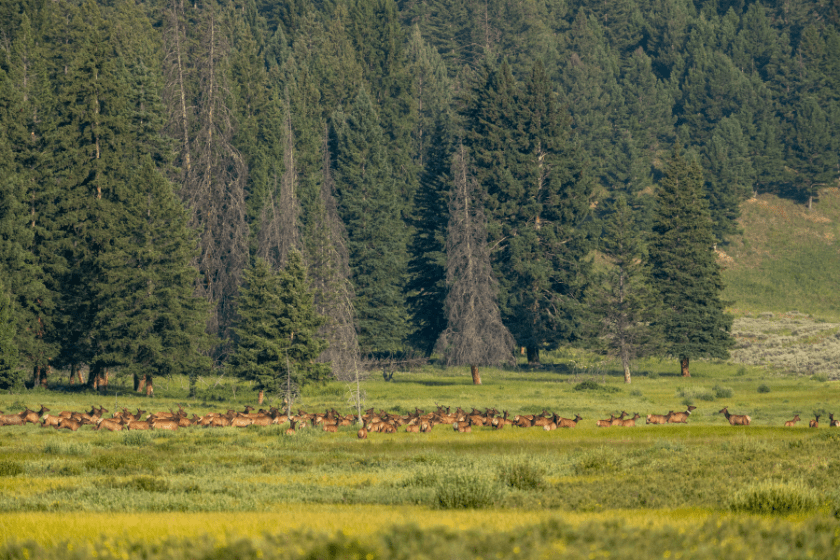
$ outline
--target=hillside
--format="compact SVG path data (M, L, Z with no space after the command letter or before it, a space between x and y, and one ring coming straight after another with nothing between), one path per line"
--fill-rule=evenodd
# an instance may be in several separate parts
M761 195L743 203L740 224L744 233L719 251L719 258L725 267L724 278L727 285L724 298L732 302L732 312L737 315L752 315L769 312L778 314L794 311L828 321L840 320L840 291L836 288L840 273L840 190L832 188L821 191L819 199L810 210L804 205L770 195Z
M838 241L840 217L840 190L824 189L810 211L805 205L770 195L762 195L744 202L740 222L744 234L718 252L720 261L725 267L724 277L727 284L725 298L732 302L731 310L736 316L733 333L737 341L732 357L733 362L764 366L778 374L813 375L823 378L840 378L840 293L837 289L837 280L840 275L840 245Z

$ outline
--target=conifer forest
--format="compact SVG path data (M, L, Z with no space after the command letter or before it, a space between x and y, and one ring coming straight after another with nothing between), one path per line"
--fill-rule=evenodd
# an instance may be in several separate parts
M629 381L628 360L647 354L673 356L689 376L689 359L726 357L733 341L715 250L739 235L739 204L758 194L771 193L810 208L840 172L840 0L518 0L1 0L0 5L0 389L23 383L43 384L60 371L94 386L116 370L133 375L138 385L167 374L199 375L223 367L267 390L337 377L347 379L367 356L436 356L442 363L478 366L540 360L540 353L568 344L585 345L621 360Z

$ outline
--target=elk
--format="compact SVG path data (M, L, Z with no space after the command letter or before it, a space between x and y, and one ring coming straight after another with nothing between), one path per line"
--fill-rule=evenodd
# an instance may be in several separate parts
M666 418L668 423L687 423L688 418L693 410L697 408L696 406L690 405L685 412L676 412L670 411Z
M724 414L729 423L734 426L737 425L749 426L751 421L751 417L747 415L733 415L729 413L727 409L729 407L725 407L719 411L720 414Z
M648 414L646 420L646 424L667 424L668 418L671 413L664 415L652 414Z
M575 418L573 419L559 418L558 420L557 426L561 428L574 428L580 420L584 419L577 414L575 414Z
M794 427L796 423L800 421L801 420L798 414L796 414L793 419L785 422L784 425L786 427Z
M619 417L614 417L611 421L610 426L621 426L624 419L627 415L628 414L626 411L622 411Z
M840 427L840 420L835 420L832 412L830 415L829 413L830 424L829 422L829 427Z
M809 421L809 427L812 428L818 428L819 426L819 421L820 415L815 414L815 419Z
M19 425L24 425L26 422L26 416L29 411L28 407L27 409L20 413L4 415L0 416L0 426Z
M639 413L634 413L634 415L631 419L622 420L619 426L624 427L635 427L636 425L636 420L640 418L640 417Z
M357 435L358 439L367 439L368 435L368 430L365 428L360 428L362 429L358 430Z
M96 424L94 430L98 430L105 429L111 431L123 431L123 423L119 422L114 419L100 419Z
M601 420L597 420L596 422L596 426L599 427L609 427L612 425L612 421L616 418L614 414L610 414L610 418L609 419Z
M174 431L179 429L179 425L178 421L170 419L153 419L150 423L151 428L154 430L167 430Z

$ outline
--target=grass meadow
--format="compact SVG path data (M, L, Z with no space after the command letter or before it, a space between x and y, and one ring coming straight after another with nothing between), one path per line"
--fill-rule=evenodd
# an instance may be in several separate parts
M815 558L836 558L840 551L840 429L828 427L826 414L837 411L840 382L829 376L771 373L765 368L731 363L693 362L691 379L679 378L677 362L639 362L631 385L625 385L617 368L574 354L555 355L540 370L482 370L483 386L473 386L467 369L429 367L417 372L397 373L390 383L375 375L364 381L365 406L400 413L443 406L507 410L513 415L551 410L569 418L578 412L584 418L575 429L547 432L538 428L477 429L462 435L441 424L428 434L372 434L365 442L356 439L356 426L330 433L311 428L286 437L284 426L210 429L190 428L172 432L94 432L87 426L74 433L36 426L0 427L0 558L489 558ZM240 408L256 399L251 387L204 381L196 399L187 398L185 381L173 378L157 384L154 400L132 395L118 376L106 394L78 392L67 386L0 396L0 409L10 412L43 404L53 411L88 409L93 405L154 411L182 405L189 414ZM305 390L298 407L311 412L332 408L349 413L349 387L337 382ZM697 406L688 425L644 425L644 415L684 409L689 403ZM643 415L636 428L596 428L595 420L623 410ZM750 427L731 427L718 412L722 408L753 417ZM806 421L821 413L821 428L811 429ZM803 419L795 428L782 427L796 413Z

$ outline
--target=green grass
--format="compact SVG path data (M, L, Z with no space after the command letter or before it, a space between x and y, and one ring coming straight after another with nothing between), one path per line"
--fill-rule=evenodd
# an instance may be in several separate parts
M211 558L211 550L283 558L318 557L333 545L332 558L349 558L358 552L384 558L422 557L412 539L429 541L428 554L460 557L466 545L472 558L496 550L504 557L554 557L587 557L594 550L609 550L617 557L660 555L722 536L768 558L790 551L774 536L747 537L755 515L768 515L774 530L820 547L826 545L824 527L838 528L840 501L835 482L840 472L840 430L782 427L796 412L806 419L815 410L831 412L840 381L768 375L764 369L728 363L693 361L693 378L682 379L675 361L646 360L636 364L633 384L625 385L619 368L605 364L585 370L549 353L544 369L482 369L483 385L473 386L467 368L428 368L412 373L398 373L391 383L375 376L366 381L367 407L403 412L444 406L507 409L511 415L551 410L569 418L577 412L585 419L573 430L473 428L473 434L459 434L443 424L428 434L374 434L360 442L352 425L332 435L312 428L287 437L282 427L235 429L183 429L176 432L97 433L85 426L76 433L32 426L0 428L0 527L0 556L53 558L72 557L56 534L31 537L42 544L10 542L12 536L31 534L23 526L38 516L61 514L81 519L103 515L122 520L105 533L117 539L133 524L197 515L235 515L241 539L234 542L218 531L196 541L183 532L161 549L144 536L129 545L99 539L95 529L63 534L82 558L114 548L113 557ZM55 411L100 405L154 411L182 405L188 413L241 408L257 396L241 387L230 401L189 399L177 378L153 400L135 396L115 382L109 395L37 391L0 395L0 407L43 404ZM352 507L365 525L325 528L319 539L296 531L301 522L285 515L320 508ZM300 407L313 412L334 407L349 413L345 385L335 382L304 392ZM645 426L644 415L684 409L688 399L697 405L688 425ZM643 415L636 428L596 428L595 420L623 410ZM279 516L267 537L252 534L249 521L265 515ZM752 415L751 427L731 427L717 411L726 406L734 413ZM429 522L435 519L447 527L464 527L440 542ZM667 514L687 511L701 521L688 524ZM643 530L619 519L660 520ZM561 516L593 516L590 521L569 525ZM463 510L473 524L455 521ZM577 365L588 357L575 354ZM317 520L305 527L322 527Z
M754 314L765 312L784 313L794 310L832 321L840 321L840 293L835 288L836 280L840 274L840 260L836 258L840 247L840 194L836 188L822 190L819 199L810 211L805 206L769 195L764 195L741 204L742 214L740 221L744 233L722 249L726 253L724 278L726 286L724 298L732 302L737 313L750 312Z

